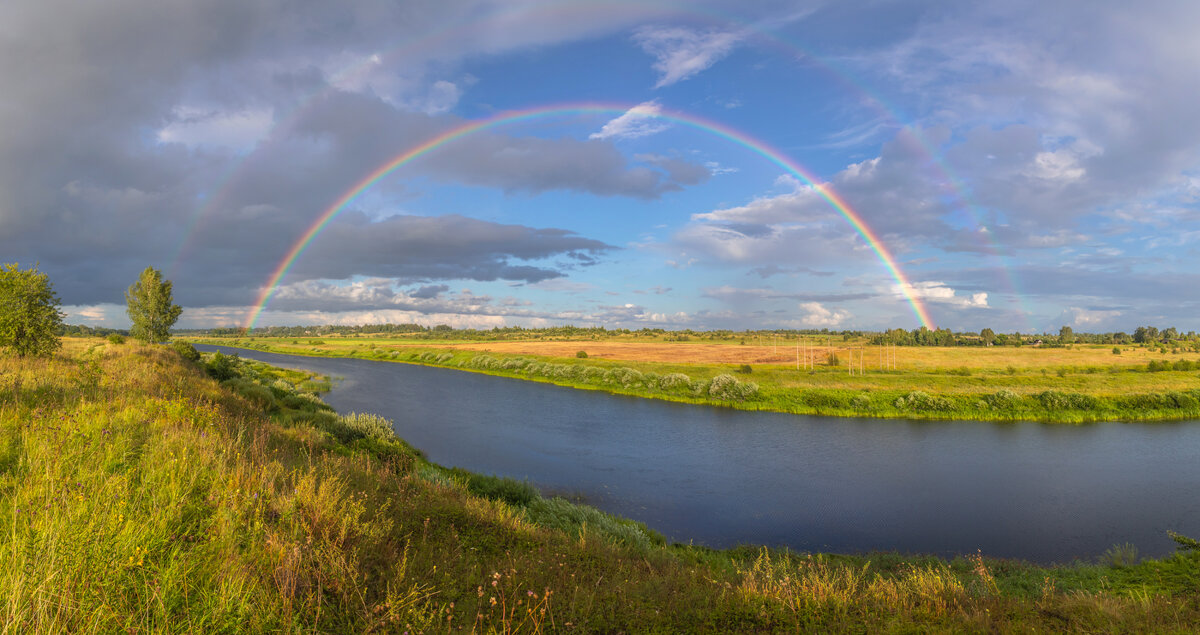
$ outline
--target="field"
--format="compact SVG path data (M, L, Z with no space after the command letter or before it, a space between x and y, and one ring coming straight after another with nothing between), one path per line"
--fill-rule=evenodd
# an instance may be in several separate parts
M502 633L602 632L1194 632L1200 622L1200 551L1183 551L1167 559L1140 561L1131 547L1117 545L1098 562L1051 567L974 555L949 561L923 556L799 554L752 547L723 551L665 543L652 529L559 499L545 499L528 484L441 468L395 437L387 421L368 415L334 415L310 393L324 385L320 378L224 358L192 361L172 348L76 339L52 359L0 359L0 633L115 632L453 632Z
M350 337L290 338L201 338L192 340L303 355L348 356L448 366L649 397L804 414L887 417L995 420L1029 419L1070 423L1105 420L1154 420L1200 418L1200 353L1191 348L1171 349L1134 346L1084 345L1065 347L885 347L811 336L797 340L758 338L717 341L668 341L664 338L613 337L608 339L477 341ZM757 386L755 393L738 399L711 399L697 383L725 374ZM692 392L664 390L646 376L687 375ZM562 367L585 366L609 373L603 377L564 371Z

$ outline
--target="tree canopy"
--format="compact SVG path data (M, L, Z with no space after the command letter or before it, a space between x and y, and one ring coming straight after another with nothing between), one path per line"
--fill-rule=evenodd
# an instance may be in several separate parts
M60 300L54 292L46 274L39 271L36 266L30 269L20 270L17 263L0 265L0 345L13 350L19 356L38 356L49 355L62 345L57 334L62 325L63 315L59 310Z
M137 282L130 286L126 293L127 312L132 322L130 335L145 342L160 342L168 339L170 329L182 312L182 307L172 304L172 282L162 279L161 273L152 267L147 267L141 274Z

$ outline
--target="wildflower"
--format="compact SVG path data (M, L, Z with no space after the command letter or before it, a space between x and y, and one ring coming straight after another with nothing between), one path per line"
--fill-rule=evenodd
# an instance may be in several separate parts
M490 599L490 604L491 606L495 606L497 603L496 598L493 596L491 596Z

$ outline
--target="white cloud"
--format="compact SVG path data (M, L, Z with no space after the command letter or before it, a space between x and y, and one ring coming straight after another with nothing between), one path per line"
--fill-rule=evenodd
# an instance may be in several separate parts
M893 286L894 294L901 296L909 296L917 299L964 308L981 308L988 307L988 292L978 292L968 295L958 295L956 290L942 282L934 281L923 281L910 284L906 288L899 284ZM904 293L907 288L908 293Z
M624 113L608 122L598 132L590 134L589 139L606 139L610 138L627 139L644 137L659 133L669 128L669 124L660 118L662 108L660 103L656 100L651 100L634 106Z
M634 38L645 51L655 57L654 69L661 74L654 88L660 88L687 79L708 68L729 54L742 37L740 33L716 31L702 32L679 27L648 27L637 30Z
M1077 307L1070 307L1064 314L1064 318L1072 323L1075 327L1088 328L1093 328L1101 325L1110 323L1123 314L1121 310L1093 310Z
M806 313L800 320L804 325L812 327L831 327L836 326L851 318L851 314L847 311L839 309L830 309L817 302L806 302L800 304L800 308Z

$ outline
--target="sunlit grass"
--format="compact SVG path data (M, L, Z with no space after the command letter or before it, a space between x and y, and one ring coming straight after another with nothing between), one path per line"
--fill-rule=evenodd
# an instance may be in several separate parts
M224 387L167 348L72 339L54 359L0 358L0 632L447 632L548 632L979 631L1192 631L1200 622L1200 562L1195 554L1138 562L1125 547L1113 548L1112 563L1049 568L987 558L945 560L889 554L862 556L807 555L750 548L720 551L673 545L640 524L541 494L527 484L437 467L387 431L387 422L368 415L338 416L301 393L307 375L245 364Z
M1065 423L1113 420L1162 420L1200 418L1200 352L1163 353L1145 347L1123 346L1121 355L1113 355L1112 346L1076 345L1069 348L1013 347L899 347L894 350L895 370L878 348L848 342L832 347L855 347L853 374L845 350L838 366L818 365L797 370L794 364L710 364L587 358L505 354L480 350L496 343L455 344L456 348L416 347L394 338L323 338L318 345L294 345L286 338L209 339L210 343L247 346L276 352L428 364L646 397L747 409L836 416L1005 421L1030 420ZM709 394L694 385L691 390L667 389L636 376L686 376L689 382L709 382L722 374L759 387L735 398ZM549 367L596 368L580 376L545 369ZM623 373L636 381L610 380L613 373Z

